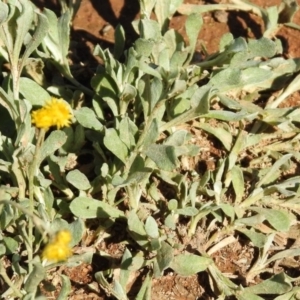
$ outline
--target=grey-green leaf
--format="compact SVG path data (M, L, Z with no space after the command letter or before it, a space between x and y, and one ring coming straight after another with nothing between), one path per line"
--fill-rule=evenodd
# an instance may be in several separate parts
M67 181L71 184L76 188L80 190L86 190L90 188L91 187L90 183L88 179L83 173L78 170L73 170L69 172L66 177Z
M57 298L57 300L66 300L71 291L71 283L69 278L65 275L61 275L62 283L61 289L59 294Z
M290 227L291 223L291 219L289 215L289 214L284 211L272 209L262 208L261 207L257 208L251 207L250 209L264 216L273 227L278 231L287 231Z
M167 145L163 145L153 144L146 149L145 149L144 153L151 159L155 162L158 167L162 169L167 171L171 171L175 169L177 165L177 160L175 152L175 147Z
M40 282L45 278L46 272L44 268L40 262L35 262L33 266L33 270L32 271L29 275L26 281L24 286L24 290L28 293L35 293Z
M199 272L204 271L212 262L213 261L209 258L191 254L180 254L173 259L170 265L170 266L174 271L180 275L184 276L188 276L196 274Z
M103 126L97 118L94 112L94 111L89 108L85 107L83 107L78 110L75 111L74 114L77 120L83 127L87 128L101 131L103 128Z
M158 238L159 236L158 226L156 221L155 220L152 216L149 216L146 220L145 225L145 229L148 236L152 238Z
M114 128L108 128L110 129L106 129L105 134L105 138L104 136L103 142L106 148L109 150L117 157L123 162L124 162L125 164L128 153L128 150L126 146L122 141L119 136L117 132Z
M252 230L244 229L245 228L241 229L237 228L237 230L245 235L250 239L254 246L259 248L263 248L265 244L267 239L265 235L261 233L256 232Z
M258 284L245 288L245 292L249 293L258 294L265 294L270 295L270 294L274 295L278 294L282 294L289 291L292 287L292 285L289 281L287 276L283 273L281 273L275 275L269 279L265 280Z
M56 130L52 132L51 133L47 139L46 139L41 148L40 162L41 162L48 156L52 154L57 150L63 146L67 139L67 138L66 134L62 131L58 130Z
M124 213L116 208L108 204L103 201L90 198L86 197L77 197L71 202L70 207L71 212L76 216L82 218L86 219L95 218L116 218L124 216Z
M156 261L157 259L157 264L159 268L160 273L162 273L165 269L169 267L170 264L173 259L173 249L170 245L163 241L161 243L161 247L157 252Z
M21 77L20 80L20 93L34 106L42 106L46 103L45 102L50 100L51 98L50 94L44 89L34 81L30 79L25 77Z

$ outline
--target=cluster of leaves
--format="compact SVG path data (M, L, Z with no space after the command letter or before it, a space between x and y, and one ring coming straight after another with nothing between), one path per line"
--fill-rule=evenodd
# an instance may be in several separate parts
M81 243L85 230L85 220L100 219L100 225L96 232L110 229L114 220L119 219L126 223L126 243L130 244L124 252L117 276L97 271L95 278L103 289L118 299L127 299L127 285L132 273L145 267L149 270L135 299L151 299L151 278L161 276L168 267L185 277L205 270L211 279L213 292L221 299L233 295L240 299L261 299L260 294L274 294L278 299L296 299L299 288L294 285L295 280L284 273L272 274L270 267L281 258L300 256L300 248L285 249L278 252L273 251L278 233L289 232L297 222L299 212L299 177L289 170L298 168L299 158L299 130L297 121L300 113L298 108L277 108L288 95L298 89L300 60L281 58L282 48L279 40L270 38L283 23L295 27L290 21L297 8L292 1L284 1L282 6L263 9L241 1L233 1L232 7L220 5L191 7L183 5L181 0L158 1L140 0L141 16L133 25L140 36L128 50L124 51L125 37L122 27L116 27L116 42L113 51L96 46L93 54L104 62L98 65L89 87L81 85L73 76L68 58L72 12L78 8L78 1L63 5L63 13L58 19L51 10L38 11L29 0L0 2L0 60L1 64L0 111L2 122L0 128L0 196L0 274L8 286L3 297L13 296L26 299L44 299L39 293L39 285L48 270L56 265L43 266L38 255L45 237L44 227L48 233L67 228L73 235L71 247ZM250 10L262 17L266 28L264 36L258 40L234 39L230 33L222 37L218 53L208 56L202 62L194 63L193 57L202 21L200 13L220 9L237 9ZM52 95L66 99L73 108L74 118L72 127L49 132L39 152L38 170L34 175L34 207L28 198L29 182L37 141L31 121L30 111L45 104ZM242 287L225 277L211 258L212 253L235 241L234 236L246 237L251 246L258 249L258 256L244 278L248 283L265 271L270 273L268 279L250 287ZM200 221L210 220L219 224L218 234L207 231L206 241L198 255L185 252L176 240L176 229L183 217L188 220L188 237L193 236ZM185 157L197 157L203 150L191 132L194 127L211 140L219 143L222 154L213 170L182 169ZM188 14L185 26L188 44L180 34L169 27L169 21L176 11ZM262 91L284 89L275 101L268 101L265 107L258 106L256 101L262 98ZM75 255L65 263L70 266L83 261L91 263L93 251L81 255ZM70 280L63 275L60 299L66 299L70 289ZM19 278L13 283L6 273L9 267ZM80 162L89 157L92 164L81 167ZM32 235L27 230L31 221L36 225ZM168 186L172 196L166 196L161 186ZM28 268L23 262L32 255ZM249 156L253 158L247 165L244 159ZM157 20L150 19L154 11ZM50 78L46 70L52 70ZM4 68L8 61L9 69Z

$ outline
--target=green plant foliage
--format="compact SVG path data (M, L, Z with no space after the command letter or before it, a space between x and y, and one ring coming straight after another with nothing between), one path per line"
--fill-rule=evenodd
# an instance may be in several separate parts
M299 175L300 147L299 124L300 108L280 106L294 92L299 90L300 58L283 58L283 46L275 34L283 25L299 29L292 19L298 9L296 2L286 0L277 6L262 8L248 1L233 0L226 4L188 4L181 0L152 1L140 0L140 16L132 23L139 37L132 45L127 45L124 29L119 25L115 28L115 43L113 51L96 46L92 55L103 63L96 64L88 84L81 84L72 73L72 63L69 54L76 46L71 43L70 31L72 19L79 7L80 1L59 1L62 10L60 17L45 7L41 13L30 0L0 1L0 118L0 274L3 285L3 299L43 299L40 283L48 277L48 270L64 264L68 267L85 262L90 264L97 254L109 261L107 268L93 274L98 285L110 296L122 300L129 299L129 290L137 273L143 274L143 281L133 298L140 300L151 300L152 277L158 279L170 270L182 276L191 276L204 271L209 278L210 289L217 299L229 297L258 300L267 295L277 300L298 299L297 277L287 276L280 262L300 256L298 241L299 201ZM195 63L194 56L203 24L202 13L220 10L251 12L262 19L264 31L260 39L247 39L227 33L221 39L218 52L204 57ZM239 285L220 270L215 253L232 244L236 243L256 254L245 270ZM71 238L67 247L76 247L76 252L65 261L47 262L40 256L46 243L56 243L61 248L63 243L54 238L62 229L70 232ZM52 97L62 97L68 111L67 123L62 122L65 112L47 110L44 105ZM117 259L99 247L109 239L121 241L123 252ZM185 37L169 26L175 13L186 14ZM59 114L57 128L46 126L33 127L31 113L42 108L45 124L52 124ZM60 275L61 287L56 299L68 299L73 285L68 276ZM274 91L279 92L266 99Z
M202 257L196 255L186 254L187 255L184 254L176 256L172 261L171 266L172 270L173 269L179 274L185 276L193 275L206 269L212 262L210 258Z

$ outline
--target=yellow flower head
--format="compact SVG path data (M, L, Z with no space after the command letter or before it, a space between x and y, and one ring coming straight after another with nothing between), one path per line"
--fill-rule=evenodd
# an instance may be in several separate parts
M46 103L44 107L33 112L32 113L32 122L36 127L41 128L47 129L52 126L56 126L59 129L63 127L68 127L71 123L72 114L68 105L64 100L60 99L53 98Z
M57 233L52 240L44 249L42 253L42 258L49 261L56 262L63 261L70 257L72 254L71 247L70 249L69 242L70 244L72 238L71 235L70 231L66 230L62 230Z

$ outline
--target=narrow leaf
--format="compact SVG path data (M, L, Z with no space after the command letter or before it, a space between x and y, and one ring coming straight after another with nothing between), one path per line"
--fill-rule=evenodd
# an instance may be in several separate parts
M245 292L249 293L258 294L264 294L268 295L272 294L276 295L277 294L282 294L289 291L292 287L292 285L289 281L287 277L284 273L280 273L275 275L269 279L265 280L258 284L250 287L245 288Z

